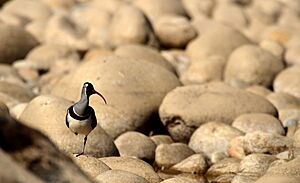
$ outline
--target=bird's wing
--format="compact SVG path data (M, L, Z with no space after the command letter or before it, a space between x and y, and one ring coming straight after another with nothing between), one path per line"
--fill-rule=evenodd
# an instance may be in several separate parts
M91 126L93 129L97 126L97 121L94 109L93 108L89 106L89 109L92 121Z

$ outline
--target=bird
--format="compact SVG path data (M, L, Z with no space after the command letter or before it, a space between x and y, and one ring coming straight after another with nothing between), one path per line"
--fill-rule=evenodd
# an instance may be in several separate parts
M80 100L73 105L71 106L67 109L66 120L66 126L76 135L81 134L85 136L84 139L83 147L82 152L76 155L76 157L77 157L84 154L87 137L92 130L97 126L97 120L94 109L90 106L89 105L89 97L94 94L96 94L100 96L103 100L105 104L107 104L106 100L103 95L95 90L93 85L89 82L85 82L82 87L81 96Z

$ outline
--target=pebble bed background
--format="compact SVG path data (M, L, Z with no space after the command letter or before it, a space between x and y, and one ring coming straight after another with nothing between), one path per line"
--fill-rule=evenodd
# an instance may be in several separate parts
M300 183L300 128L297 123L300 118L300 0L9 0L0 0L0 95L0 183L38 183L160 183ZM94 87L106 97L108 105L103 104L99 97L91 97L90 105L95 109L99 125L89 135L85 155L76 158L73 154L81 151L83 137L74 135L65 125L66 109L79 99L82 85L86 81L93 83Z

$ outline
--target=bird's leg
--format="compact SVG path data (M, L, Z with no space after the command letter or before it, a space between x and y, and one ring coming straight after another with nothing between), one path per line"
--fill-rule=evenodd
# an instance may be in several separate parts
M85 147L87 139L87 136L85 136L84 141L83 149L81 153L75 156L77 157L84 154Z

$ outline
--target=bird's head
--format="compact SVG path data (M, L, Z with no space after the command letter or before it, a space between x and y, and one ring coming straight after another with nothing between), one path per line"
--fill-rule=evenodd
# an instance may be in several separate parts
M85 82L82 89L82 94L84 94L88 97L89 97L94 94L97 94L98 95L104 100L105 104L107 103L106 100L102 95L103 94L101 94L95 90L92 84L88 82Z

